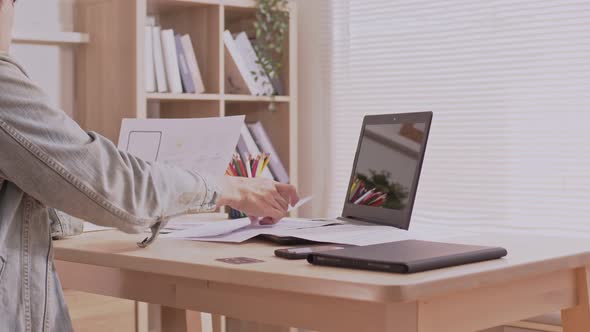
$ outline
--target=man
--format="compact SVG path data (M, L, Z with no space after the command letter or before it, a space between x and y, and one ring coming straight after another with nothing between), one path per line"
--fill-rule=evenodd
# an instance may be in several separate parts
M228 205L253 217L263 217L262 222L275 223L286 215L289 203L295 204L298 198L294 187L260 179L224 178L218 187L213 181L200 175L197 170L186 170L166 165L146 162L118 150L113 143L96 133L86 133L63 112L49 106L44 95L28 78L19 65L7 54L11 39L14 5L14 0L0 0L0 331L71 331L71 325L61 288L52 261L50 218L57 218L60 211L100 225L116 227L126 232L139 233L150 227L154 235L170 217L183 214L210 211L222 205Z

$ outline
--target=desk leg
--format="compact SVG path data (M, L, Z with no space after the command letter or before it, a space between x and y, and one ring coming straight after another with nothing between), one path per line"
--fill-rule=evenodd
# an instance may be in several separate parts
M576 271L577 306L572 308L562 310L561 314L564 332L585 332L590 331L590 265L589 267L581 268Z
M161 311L161 321L162 331L171 332L188 332L187 321L187 314L186 310L179 309L168 307L162 306Z

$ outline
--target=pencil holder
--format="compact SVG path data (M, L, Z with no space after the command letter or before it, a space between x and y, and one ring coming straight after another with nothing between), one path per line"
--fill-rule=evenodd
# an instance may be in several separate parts
M228 208L228 214L230 219L238 219L247 217L248 216L244 213L238 210L232 208Z
M269 163L270 155L265 153L254 156L250 156L242 158L241 154L235 153L226 172L226 175L233 176L254 178L255 177L260 176ZM228 208L228 215L230 219L238 219L247 217L246 214L238 210L232 208Z

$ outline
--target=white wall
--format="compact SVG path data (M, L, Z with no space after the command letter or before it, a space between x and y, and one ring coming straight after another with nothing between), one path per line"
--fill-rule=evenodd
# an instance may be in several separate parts
M34 45L14 44L11 48L10 52L14 58L24 66L29 75L47 93L51 103L58 106L71 115L73 111L74 95L74 55L73 49L69 46L62 47L46 45ZM15 31L27 32L73 31L73 0L25 0L16 2Z
M298 86L299 122L299 149L298 153L299 189L302 196L313 195L314 199L311 203L299 209L301 216L308 216L321 217L326 203L327 194L325 191L328 187L326 182L329 163L327 149L329 134L329 111L329 101L325 82L329 68L322 67L322 60L321 56L328 53L320 51L328 47L328 37L330 32L327 7L329 6L329 1L306 0L296 0L298 7L298 18L299 22L298 33L298 55L299 69L298 74L299 82Z

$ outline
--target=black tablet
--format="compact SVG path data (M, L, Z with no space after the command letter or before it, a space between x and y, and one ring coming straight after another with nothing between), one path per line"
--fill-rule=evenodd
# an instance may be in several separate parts
M353 247L336 250L316 252L311 252L307 258L310 263L319 265L399 273L412 273L447 267L472 263L501 258L507 255L506 249L498 247L493 247L414 240L401 241L365 246Z

